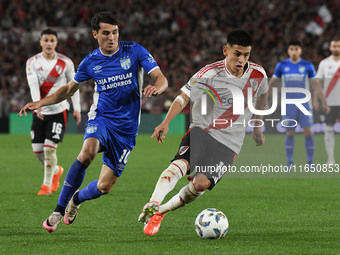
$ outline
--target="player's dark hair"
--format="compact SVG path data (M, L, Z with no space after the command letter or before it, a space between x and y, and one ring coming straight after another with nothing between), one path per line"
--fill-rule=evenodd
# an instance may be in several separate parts
M235 30L231 32L230 32L227 38L227 44L231 46L232 46L235 44L240 45L245 47L252 46L253 46L253 39L251 35L247 32L243 30Z
M301 47L302 46L300 41L296 40L293 40L289 42L288 47L291 46L300 46Z
M56 36L57 39L57 36L58 38L57 33L56 31L49 28L44 30L41 32L41 37L46 34L49 35L51 34Z
M113 25L119 25L120 23L120 21L118 17L114 15L110 12L100 12L93 17L91 21L92 30L96 31L98 32L100 28L100 24L101 22Z
M340 41L340 36L337 35L333 37L331 41Z

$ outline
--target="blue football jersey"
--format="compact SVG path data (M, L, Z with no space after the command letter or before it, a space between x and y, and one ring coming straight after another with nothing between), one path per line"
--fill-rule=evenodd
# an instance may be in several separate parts
M302 59L296 63L292 63L289 58L277 63L274 73L274 77L278 78L282 78L282 87L296 87L301 88L310 89L309 83L309 79L316 77L316 72L314 67L312 63L306 60ZM300 93L287 93L287 98L304 98L306 94Z
M119 42L119 50L112 55L103 55L98 47L90 54L86 56L80 64L74 79L77 83L81 83L91 79L95 80L95 92L93 98L93 104L88 114L89 119L94 119L98 116L104 117L109 121L114 124L115 131L120 134L129 135L136 135L138 130L141 108L141 101L143 82L143 75L144 69L148 74L158 67L157 63L149 52L142 46L134 42Z

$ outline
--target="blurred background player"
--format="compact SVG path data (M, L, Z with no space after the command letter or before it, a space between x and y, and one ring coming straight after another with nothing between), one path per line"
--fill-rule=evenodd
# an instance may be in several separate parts
M182 93L175 99L162 123L157 127L151 138L156 137L159 143L163 141L168 131L168 126L172 119L179 114L186 105L192 100L193 104L191 111L193 120L187 133L182 139L178 151L169 167L161 174L149 202L144 207L138 220L144 223L144 234L153 235L158 232L161 222L167 212L175 210L198 199L207 189L211 190L222 178L225 173L225 168L232 165L242 146L245 134L246 126L229 123L247 123L253 115L246 103L243 115L233 115L233 96L230 90L224 87L226 83L233 87L237 87L241 90L246 91L252 87L252 102L256 101L254 109L263 110L266 104L268 86L266 73L262 67L248 61L253 44L253 40L249 33L243 30L235 30L228 35L226 45L222 48L225 59L205 66L190 79L188 83L181 88ZM215 167L220 167L220 171L196 171L195 175L189 178L190 182L165 204L160 205L165 197L174 187L179 179L185 175L196 170L196 166ZM208 111L214 113L205 115L201 113L202 96L208 88L213 95L216 91L214 100L223 99L223 104L211 105ZM260 126L263 116L255 115L255 127L252 135L258 147L266 141ZM217 125L213 118L221 120Z
M44 106L39 108L33 112L33 120L31 130L31 141L34 154L44 166L44 181L37 195L48 195L57 190L59 186L59 179L63 172L63 168L57 165L57 156L56 151L59 142L62 142L66 129L68 112L71 105L65 100L56 104L48 106ZM42 48L42 52L28 59L26 66L27 79L33 103L50 95L62 86L73 79L75 73L73 62L65 56L55 51L58 42L56 30L46 29L41 32L40 44ZM81 120L79 91L72 96L73 110L73 117L77 120L77 126Z
M152 55L143 46L131 41L119 41L119 29L120 19L109 12L100 12L91 19L93 37L97 40L99 47L85 57L80 64L77 72L70 82L50 96L34 103L30 103L23 107L18 115L26 114L26 110L34 110L43 105L50 105L62 101L75 93L84 82L93 79L95 84L94 102L88 114L89 118L86 127L82 148L77 158L69 169L55 210L43 223L43 227L50 232L54 232L64 217L65 224L70 225L75 221L80 204L85 201L98 198L104 194L108 194L123 172L131 152L135 145L141 111L141 103L142 91L146 97L155 96L163 92L167 87L168 83ZM103 163L99 179L92 181L82 190L78 190L82 183L88 166L92 163L98 152L103 152ZM155 84L146 86L143 90L143 78L144 70L155 80Z
M269 84L269 88L270 88L278 83L278 79L281 78L282 83L282 87L296 87L310 90L310 86L309 82L311 81L315 91L316 96L322 100L325 110L327 107L322 91L321 85L315 81L316 71L312 63L306 60L301 58L302 50L301 43L298 41L291 41L288 45L288 52L289 58L279 62L276 66L273 76ZM287 126L291 126L293 128L286 128L285 148L287 160L287 165L290 169L293 165L294 142L295 128L296 121L302 127L305 138L305 148L307 156L307 164L312 165L314 158L314 145L315 147L314 139L311 127L314 123L312 106L311 101L301 104L307 109L311 115L305 115L295 104L286 104L286 115L282 116L282 120L288 120L283 123ZM300 99L305 97L305 94L301 93L286 93L287 99Z
M328 157L327 164L335 164L334 153L335 140L334 137L334 125L338 119L340 120L340 61L340 38L336 36L331 42L329 48L331 55L320 62L316 76L318 79L322 80L324 94L326 98L327 103L330 107L330 112L326 116L325 120L326 124L326 129L324 139L325 146ZM318 105L315 107L319 108Z

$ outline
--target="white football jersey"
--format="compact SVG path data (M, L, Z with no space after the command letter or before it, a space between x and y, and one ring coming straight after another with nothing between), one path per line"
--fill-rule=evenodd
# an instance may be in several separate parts
M340 94L340 60L336 62L331 55L321 61L318 68L316 77L323 80L323 88L324 94L326 98L327 104L330 106L340 106L340 102L339 98Z
M56 90L65 85L72 80L75 74L74 65L72 61L68 58L62 54L56 52L53 60L47 60L43 55L43 53L36 54L36 55L28 59L26 65L26 72L28 84L29 85L32 99L34 102L39 100L54 93ZM59 113L65 110L69 110L70 106L67 100L60 102L60 103L43 107L41 113L44 115L50 115ZM74 110L80 112L80 105L79 90L72 97L72 102Z
M226 68L226 61L225 59L206 66L194 75L181 89L190 99L192 103L191 113L192 122L189 128L198 127L207 132L215 139L228 147L238 154L242 147L246 129L253 114L249 110L247 97L249 96L255 109L256 98L268 92L268 86L267 75L262 67L251 62L247 62L245 71L241 78L234 77ZM234 114L234 109L236 105L240 106L244 109L244 114ZM248 88L251 88L251 92L248 96Z

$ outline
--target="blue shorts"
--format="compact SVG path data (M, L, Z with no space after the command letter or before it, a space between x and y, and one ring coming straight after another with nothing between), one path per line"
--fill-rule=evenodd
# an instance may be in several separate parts
M286 115L283 115L281 121L286 120L283 124L289 127L284 127L287 129L293 129L296 124L299 123L302 128L305 127L309 127L313 125L314 124L313 117L313 112L310 108L307 101L307 103L301 104L312 114L310 115L306 115L295 105L291 104L287 104L286 107Z
M84 140L90 137L93 137L99 140L101 144L101 152L103 152L103 163L112 169L115 173L115 175L119 177L122 173L124 169L131 151L134 147L136 142L136 136L118 134L112 127L110 121L104 118L100 117L96 117L96 119L87 121L85 131Z

